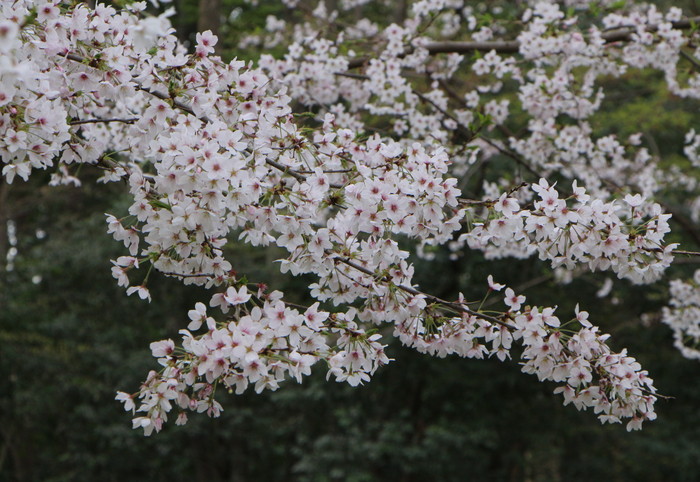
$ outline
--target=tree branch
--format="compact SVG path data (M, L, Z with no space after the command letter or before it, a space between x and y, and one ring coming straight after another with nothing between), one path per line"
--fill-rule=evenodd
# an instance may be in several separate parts
M513 330L513 327L501 319L472 310L459 303L452 302L444 300L436 296L425 293L414 288L402 285L394 285L399 289L415 296L421 296L429 302L441 305L459 313L463 313L478 317L490 322L495 323ZM356 263L348 258L340 256L334 256L335 259L365 274L377 279L377 274L370 270ZM391 281L386 277L382 277L378 279L385 282ZM326 251L330 254L338 254Z
M520 42L516 40L507 40L505 41L489 41L485 42L465 41L452 41L432 42L425 45L424 47L430 55L434 55L442 53L458 53L463 54L477 52L488 52L493 50L499 53L505 53L510 54L519 52L520 47ZM601 38L607 43L612 43L622 41L629 41L633 35L637 30L636 26L622 26L602 33ZM693 27L693 25L700 24L700 15L670 23L674 29L688 29ZM361 57L359 58L351 59L348 64L349 69L359 68L368 62L372 57ZM658 29L658 25L648 25L645 30L647 32L656 32Z
M69 122L69 125L79 125L93 123L108 123L117 122L130 124L138 121L138 118L127 118L123 119L117 118L111 118L109 119L92 119L76 120Z

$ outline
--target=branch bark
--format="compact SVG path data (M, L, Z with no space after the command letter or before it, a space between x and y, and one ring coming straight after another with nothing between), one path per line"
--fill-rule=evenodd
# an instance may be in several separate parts
M511 54L519 52L520 46L520 42L516 40L507 40L503 41L489 41L485 42L465 41L450 41L434 42L428 43L425 47L431 56L441 53L459 53L488 52L493 50L499 53ZM607 44L622 41L629 41L633 35L637 30L635 26L625 26L603 32L601 36ZM695 25L700 25L700 16L696 16L671 23L674 29L681 29L683 30L691 28ZM348 68L352 69L361 67L369 61L371 57L363 57L349 60ZM646 29L647 32L654 32L658 30L658 25L649 25Z

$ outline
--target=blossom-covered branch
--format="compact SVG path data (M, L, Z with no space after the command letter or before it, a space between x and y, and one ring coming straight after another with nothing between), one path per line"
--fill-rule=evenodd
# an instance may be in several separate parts
M674 10L663 16L654 9L603 18L604 29L590 29L585 36L557 5L541 2L524 12L518 40L495 44L492 32L454 19L441 26L437 18L450 18L443 2L416 1L411 18L401 25L351 30L333 39L306 35L312 24L289 30L290 44L282 60L264 55L257 66L236 60L226 63L213 54L218 40L211 32L198 33L191 53L172 34L167 13L154 18L143 13L145 6L137 2L122 10L99 4L94 10L73 2L18 0L2 6L0 25L0 150L6 182L28 178L35 169L53 169L52 183L79 183L73 166L87 164L107 169L100 181L124 181L132 198L128 213L107 215L108 232L130 252L113 261L112 274L128 293L150 301L148 281L153 270L215 291L208 304L223 313L213 317L203 303L196 303L179 347L171 339L152 343L151 350L164 369L151 372L138 393L117 395L147 434L160 430L172 409L200 411L215 417L222 409L214 397L217 386L232 391L276 389L285 378L300 381L318 361L324 361L334 379L358 385L389 361L382 343L389 334L422 352L439 356L520 358L526 372L560 384L557 392L580 409L592 407L603 423L628 420L628 430L654 419L655 388L642 367L624 351L615 354L583 310L562 324L551 307L522 306L526 299L509 288L504 292L507 310L491 312L460 297L454 302L425 292L416 285L409 249L449 245L456 257L469 247L483 251L487 258L537 255L555 267L609 270L640 284L658 280L671 263L676 244L665 242L670 217L654 200L662 188L662 168L635 135L623 142L611 135L596 138L590 122L605 97L596 82L604 76L620 77L631 66L650 66L663 71L670 89L681 96L700 97L700 77L693 75L682 87L676 77L680 51L698 34L679 31L693 23ZM317 302L301 309L275 291L250 292L223 249L233 237L256 247L274 245L287 251L279 265L282 272L314 275L307 291ZM429 29L458 30L470 30L470 51L497 44L515 55L504 59L494 48L470 63L470 90L459 94L449 86L465 57L430 57L453 43L427 41ZM510 176L477 187L483 195L467 201L462 196L473 169L504 153L534 177ZM520 137L506 127L511 108L504 84L511 86L524 123ZM365 58L340 48L345 36L375 47ZM334 19L321 3L311 14L319 23ZM341 75L363 58L364 74ZM296 103L313 110L312 115L292 111ZM573 188L566 196L555 189L556 182ZM489 280L489 293L505 288ZM697 138L688 136L690 155ZM275 38L286 34L275 26Z

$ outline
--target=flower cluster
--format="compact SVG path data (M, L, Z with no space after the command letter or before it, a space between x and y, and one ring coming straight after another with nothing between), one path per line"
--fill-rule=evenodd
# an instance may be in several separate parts
M187 329L181 330L182 342L178 349L172 339L151 343L152 354L164 368L159 372L151 371L137 394L118 393L117 397L128 411L140 414L132 420L134 428L143 428L146 435L160 431L174 406L181 410L175 423L184 424L187 420L186 410L204 412L216 418L223 409L214 396L218 384L231 393L242 394L250 385L258 394L266 389L275 391L283 380L291 378L301 382L301 377L310 374L312 366L322 359L327 363L329 376L354 386L369 380L377 368L389 362L378 334L368 334L353 321L353 314L331 314L319 310L317 302L302 313L284 304L281 292L257 293L258 304L249 309L247 305L252 296L244 286L238 289L230 287L223 293L214 294L209 305L220 308L224 313L234 312L220 323L207 314L207 307L199 302L189 313L190 322ZM199 335L194 335L203 325L207 331Z
M670 281L670 296L669 307L664 307L661 320L673 330L675 346L682 352L685 357L692 359L700 359L700 270L696 270L692 280L685 281L678 279Z
M663 238L670 230L668 223L670 215L664 214L657 203L645 203L640 195L627 195L622 205L592 200L585 190L574 182L572 186L571 205L559 197L559 192L542 178L539 183L531 185L538 198L534 201L532 209L521 209L517 200L504 194L493 204L494 217L483 223L478 223L470 232L463 235L471 248L484 250L489 257L516 256L528 256L536 251L541 259L551 261L553 267L564 266L571 270L578 264L587 264L591 270L612 270L621 278L627 278L636 283L647 283L659 279L673 259L672 251L677 245L663 245Z
M127 293L149 300L148 279L152 270L217 291L209 301L224 317L211 316L202 302L193 307L179 347L170 339L150 345L163 370L150 373L137 395L118 394L126 409L139 413L133 426L159 432L174 406L182 410L178 423L186 421L185 409L216 415L222 410L214 396L217 385L233 391L276 389L285 378L300 381L320 359L327 363L329 376L356 386L389 361L380 340L385 326L403 343L430 355L510 358L516 341L525 372L559 383L566 403L593 408L604 423L630 419L628 429L653 418L654 389L646 373L626 352L614 353L583 311L572 322L561 323L551 308L523 307L524 297L506 289L506 311L491 316L464 301L448 302L418 290L407 246L469 246L493 257L538 255L554 267L608 270L639 284L657 280L672 261L675 244L665 244L670 216L654 200L667 173L683 177L658 163L635 134L625 141L595 134L592 122L605 97L599 79L618 77L630 69L645 66L662 71L673 93L700 99L700 77L692 73L682 87L676 77L683 47L697 40L698 32L685 32L677 9L664 16L653 8L603 17L603 29L582 26L552 2L534 2L520 17L522 29L512 42L492 40L508 29L496 22L484 27L461 0L418 1L403 22L383 25L364 19L347 29L319 28L343 15L320 2L300 26L270 17L260 45L290 45L281 60L264 54L258 63L225 62L214 53L219 39L211 32L198 33L191 53L174 36L168 18L172 12L150 17L140 2L120 10L100 4L95 9L56 0L17 0L0 6L0 154L7 183L26 178L36 169L52 169L52 183L78 183L77 170L85 164L103 169L102 182L123 181L132 197L127 216L107 215L108 232L130 252L113 261L112 274ZM309 294L319 302L302 309L284 301L278 291L250 293L223 248L234 237L251 245L283 247L280 269L293 275L312 274ZM517 182L509 175L477 187L488 195L466 199L475 171L498 159L518 165ZM686 155L696 164L697 135L688 133ZM561 194L547 178L572 182L572 194ZM517 137L508 126L513 111L525 119ZM365 1L345 1L340 10L362 9ZM463 89L454 79L467 69L471 79ZM311 117L293 112L296 104L314 109ZM463 35L466 42L433 41ZM348 39L366 50L344 48ZM504 288L490 281L491 291Z
M555 314L555 308L524 306L526 298L507 287L504 300L509 309L498 319L469 309L463 299L451 307L462 313L459 317L433 316L426 319L411 319L397 326L398 335L403 343L425 353L441 357L451 354L469 358L482 358L494 355L502 361L510 357L517 344L523 346L520 355L523 372L536 375L540 381L563 383L554 391L563 395L565 404L573 403L578 410L591 408L603 423L620 423L627 418L627 430L640 429L643 421L656 419L654 406L656 399L653 382L635 359L627 355L626 351L613 353L606 342L610 335L604 335L588 320L589 314L576 308L575 318L563 323ZM490 280L490 290L500 291L505 287Z

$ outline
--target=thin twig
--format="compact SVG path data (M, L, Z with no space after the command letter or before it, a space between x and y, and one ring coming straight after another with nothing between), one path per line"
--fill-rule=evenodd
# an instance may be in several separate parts
M501 145L495 141L483 136L478 137L488 144L496 149L500 152L513 160L518 164L523 167L529 172L534 175L539 179L544 177L533 168L523 159L519 155L505 147Z
M464 313L481 318L490 322L495 323L510 329L514 329L514 327L505 322L501 319L472 310L459 303L452 302L444 300L436 296L425 293L414 288L402 285L395 285L398 289L415 296L421 296L429 302L439 304L460 313ZM377 279L377 274L347 258L340 256L336 256L335 259L365 274ZM390 281L385 277L379 279L385 282Z

